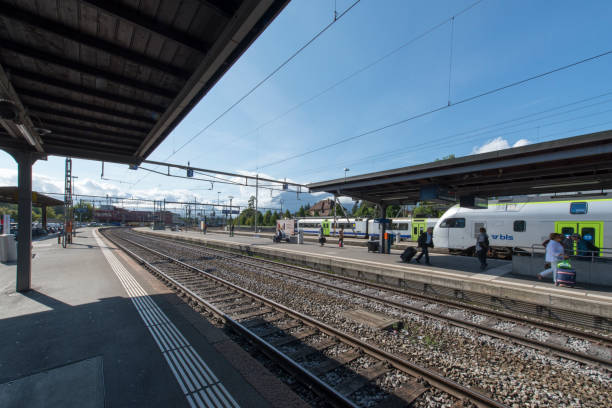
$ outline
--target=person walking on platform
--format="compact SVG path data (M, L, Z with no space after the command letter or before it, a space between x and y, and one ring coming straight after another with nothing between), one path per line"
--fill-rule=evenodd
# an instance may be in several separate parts
M576 239L575 235L577 234L573 234L568 236L562 234L561 246L562 245L563 246L565 255L571 256L574 255L574 242L578 240Z
M425 255L425 262L427 265L431 265L429 255L429 248L434 248L433 239L433 227L429 227L425 232L422 232L417 241L418 245L421 249L421 253L415 258L415 262L420 263L420 259Z
M484 227L481 227L479 231L475 248L477 256L480 262L480 269L482 270L486 269L487 265L487 255L489 248L489 241L488 236Z
M557 267L558 262L565 258L565 254L563 246L561 243L563 238L563 234L553 233L549 241L546 246L545 257L545 262L550 264L550 268L547 269L541 272L537 275L539 280L541 280L545 277L548 277L552 275L553 281L557 285L556 277Z
M230 236L233 237L234 235L234 230L235 226L234 223L231 223L230 226Z
M320 226L318 234L318 240L321 246L324 246L325 240L326 240L324 234L323 226Z
M344 228L342 225L339 231L339 247L343 247L344 245Z

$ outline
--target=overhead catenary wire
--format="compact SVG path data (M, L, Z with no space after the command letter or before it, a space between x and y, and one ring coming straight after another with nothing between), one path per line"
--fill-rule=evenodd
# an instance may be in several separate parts
M175 155L218 121L228 113L278 72L298 55L311 44L315 41L359 3L361 0L356 0L344 11L336 16L333 21L328 24L297 50L248 91L243 95L203 128L197 132L170 155L164 161Z
M331 91L346 82L389 58L405 48L430 34L440 28L444 26L451 21L470 10L484 0L478 0L451 16L437 23L388 52L363 66L310 97L294 105L273 118L264 122L229 142L228 146L232 145L236 142L254 133L271 124Z
M450 147L463 144L468 141L472 141L485 135L489 135L488 138L496 138L549 126L569 121L572 121L610 112L606 110L585 115L530 127L504 133L497 133L503 130L543 120L549 118L570 113L600 105L612 102L612 99L608 99L595 103L521 122L499 128L498 126L521 120L589 101L606 96L612 95L612 91L591 97L534 113L503 121L482 127L449 135L435 139L428 139L424 142L403 147L357 158L357 159L340 163L336 163L335 167L340 166L353 166L376 160L386 159L419 149L419 152L436 149L441 145L445 147ZM325 171L330 167L326 168L317 167L312 169L299 171L301 176L320 173ZM467 135L467 137L458 138ZM450 139L452 143L448 144ZM424 146L428 147L420 149Z
M416 114L404 119L345 138L336 141L310 150L274 161L258 167L260 169L270 167L326 149L358 139L368 135L374 134L382 131L435 113L491 95L513 87L518 86L537 79L589 62L593 61L612 54L612 49L599 54L573 62L533 76L498 87L457 101L450 104L441 106L427 111Z
M184 176L174 174L166 173L152 169L147 168L143 167L139 167L142 169L149 172L154 173L168 177L172 177L177 178L192 180L203 181L211 183L229 184L230 185L240 186L253 187L246 182L244 183L238 182L226 180L227 181L205 179L201 178ZM272 190L277 191L297 192L299 190L282 189L265 187Z
M356 0L346 9L342 13L338 14L335 12L333 21L332 21L318 32L309 40L255 85L208 124L197 132L177 149L173 148L173 152L162 161L168 160L192 142L217 122L249 96L262 85L271 78L285 66L305 49L315 41L358 4L361 0ZM146 174L131 185L139 184L147 175Z

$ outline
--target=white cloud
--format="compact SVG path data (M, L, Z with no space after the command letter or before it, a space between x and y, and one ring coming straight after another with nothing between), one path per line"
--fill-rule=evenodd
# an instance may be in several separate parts
M526 139L520 139L511 146L507 140L501 137L496 138L488 141L481 146L475 146L472 151L472 154L476 154L483 153L500 150L507 149L511 147L516 147L525 146L531 143Z
M513 147L518 147L525 146L531 143L526 139L519 139L518 141L514 143Z

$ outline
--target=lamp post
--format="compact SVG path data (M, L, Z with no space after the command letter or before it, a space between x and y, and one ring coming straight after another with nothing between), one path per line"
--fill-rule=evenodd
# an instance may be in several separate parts
M71 191L73 196L77 196L76 195L75 183L74 180L78 178L78 176L71 176L72 179L71 184ZM75 227L73 227L72 230L72 235L75 236L76 234ZM80 216L81 207L79 210L79 219L80 221L81 220L81 214ZM74 199L70 200L74 203ZM72 214L73 216L74 219L74 214ZM79 224L80 224L80 222L79 220Z
M233 220L232 219L232 210L233 212L232 204L233 196L228 196L229 202L230 200L229 211L229 220L230 220L229 224L230 232L230 236L233 236L232 229Z
M218 204L217 206L219 209L220 205L220 194L223 192L218 192Z
M347 172L351 171L350 170L349 168L344 168L344 181L346 184L346 180Z

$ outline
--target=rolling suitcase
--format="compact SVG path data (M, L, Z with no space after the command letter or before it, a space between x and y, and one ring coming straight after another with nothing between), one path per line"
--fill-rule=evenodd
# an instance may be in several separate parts
M574 287L576 280L576 271L568 261L562 261L557 264L557 270L556 277L557 285L568 287Z
M410 246L411 247L406 248L404 251L400 256L403 262L410 262L411 259L416 255L417 251L415 248Z

